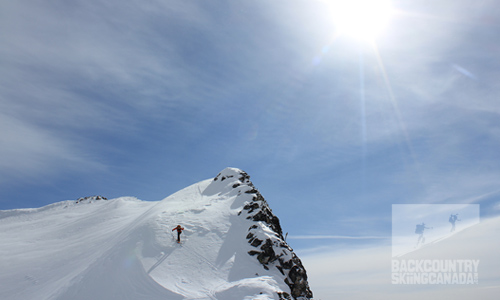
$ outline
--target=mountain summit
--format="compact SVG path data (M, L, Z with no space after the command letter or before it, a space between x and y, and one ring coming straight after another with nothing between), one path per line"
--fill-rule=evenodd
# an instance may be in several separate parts
M235 168L226 168L215 177L192 185L158 202L148 202L128 197L99 201L63 201L40 208L0 211L0 237L2 244L0 263L0 299L52 299L56 300L161 299L215 299L224 300L253 299L312 299L312 293L308 285L306 272L300 260L285 241L278 217L273 214L267 202L252 183L247 173ZM179 224L184 227L180 243L176 243L177 235L173 230Z

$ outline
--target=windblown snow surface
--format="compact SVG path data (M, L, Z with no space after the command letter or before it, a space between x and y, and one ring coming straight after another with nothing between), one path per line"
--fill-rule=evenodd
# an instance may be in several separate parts
M0 211L0 299L6 300L33 299L42 300L46 299L67 300L152 299L217 299L221 300L254 299L279 299L277 292L285 291L289 293L290 289L283 281L283 275L275 268L266 271L256 258L248 254L252 247L245 238L249 227L256 222L238 216L246 202L251 200L251 196L240 191L251 188L243 184L237 189L233 188L235 177L223 181L205 180L188 187L158 202L148 202L129 197L118 198L106 201L64 201L40 208ZM176 243L172 230L179 223L185 228L181 244ZM228 168L223 171L229 174L236 173L240 170Z

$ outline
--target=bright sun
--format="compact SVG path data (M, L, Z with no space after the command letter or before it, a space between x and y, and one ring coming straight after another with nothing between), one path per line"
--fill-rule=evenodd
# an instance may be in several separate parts
M390 0L331 0L333 15L337 33L343 36L348 36L359 40L372 41L377 37L387 25L393 13L393 11Z

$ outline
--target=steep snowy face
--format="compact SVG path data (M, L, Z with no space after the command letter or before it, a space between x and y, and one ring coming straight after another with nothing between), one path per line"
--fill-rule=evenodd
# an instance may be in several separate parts
M308 284L306 271L300 260L289 245L285 241L278 217L274 215L266 200L254 186L250 180L250 176L246 173L238 169L228 168L218 174L211 185L216 186L221 190L229 193L232 189L238 191L238 196L245 200L243 208L238 214L248 220L253 221L246 236L248 243L256 249L248 250L248 254L256 258L265 270L269 270L276 268L281 274L285 283L290 287L291 295L294 299L308 299L312 298L312 293ZM280 294L285 298L289 297L288 293L285 292Z
M141 201L134 198L121 198L106 200L99 196L55 203L42 208L0 211L0 239L2 243L0 261L0 300L27 299L54 300L106 300L111 299L134 300L139 299L158 300L171 299L249 300L310 299L312 294L308 286L306 272L300 260L285 242L279 220L272 212L268 204L252 183L248 174L236 168L227 168L215 177L192 185L158 202ZM174 228L178 225L184 227L179 244Z

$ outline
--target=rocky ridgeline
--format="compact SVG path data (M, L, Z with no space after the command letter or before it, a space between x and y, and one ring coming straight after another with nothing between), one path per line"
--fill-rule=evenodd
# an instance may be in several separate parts
M95 196L82 197L76 200L76 203L91 203L100 200L108 200L107 198L99 195Z
M250 176L241 170L228 168L219 174L213 181L223 181L229 178L237 177L238 181L234 181L232 188L237 189L252 197L250 201L245 202L243 209L239 214L255 222L249 229L246 238L249 244L255 248L255 250L249 250L249 255L256 257L258 261L262 264L264 269L269 270L275 267L285 277L284 281L290 287L291 295L287 293L279 293L281 299L312 299L312 293L308 284L306 271L301 262L292 249L285 241L278 217L274 215L266 200L254 186L250 180Z

